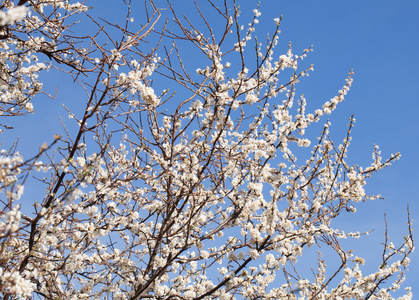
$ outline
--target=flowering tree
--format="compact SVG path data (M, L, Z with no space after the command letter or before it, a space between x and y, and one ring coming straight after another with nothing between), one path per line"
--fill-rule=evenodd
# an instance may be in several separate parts
M1 115L16 118L35 112L32 100L45 91L38 75L43 71L65 72L85 94L77 111L68 110L71 124L63 123L63 130L35 151L32 158L23 158L15 147L2 151L0 161L0 182L2 209L0 216L0 290L4 299L33 298L48 299L393 299L389 293L398 289L404 278L413 244L409 218L406 238L398 247L385 238L382 262L372 275L361 272L364 260L339 244L340 239L360 237L360 232L347 233L331 224L340 214L355 213L357 205L376 196L367 196L364 190L365 180L373 173L389 165L399 154L382 161L378 148L374 148L372 165L365 167L351 166L345 161L353 120L342 143L338 145L330 139L328 121L313 146L305 132L307 127L331 113L344 98L352 84L351 71L338 95L313 112L306 112L306 98L296 96L296 84L313 69L300 69L299 64L311 49L294 54L290 45L285 54L276 54L281 19L273 20L273 33L262 43L254 34L261 12L255 8L250 24L242 26L239 8L235 1L225 0L219 7L210 0L194 5L194 17L180 16L177 8L169 3L146 2L141 9L129 0L120 1L127 16L117 22L102 19L91 5L106 5L94 3L70 3L66 0L34 0L14 2L3 0L0 9L0 61ZM319 249L335 254L339 262L328 266L321 255L312 263L318 267L312 274L303 273L296 262L311 247ZM24 184L39 184L45 196L37 199L24 197ZM133 18L144 11L144 22L140 27ZM12 130L8 123L1 125L4 130ZM411 299L410 290L402 299Z

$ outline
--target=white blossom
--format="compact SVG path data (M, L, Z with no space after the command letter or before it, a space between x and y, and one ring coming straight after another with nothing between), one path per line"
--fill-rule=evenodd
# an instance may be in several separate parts
M29 10L27 7L23 6L16 6L18 7L13 7L9 9L6 13L2 11L0 13L0 26L4 26L7 24L11 24L24 18Z

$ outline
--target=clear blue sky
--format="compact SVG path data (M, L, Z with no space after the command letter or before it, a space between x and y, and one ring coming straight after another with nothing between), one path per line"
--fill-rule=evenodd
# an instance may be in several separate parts
M356 241L359 245L362 257L372 262L365 267L374 267L373 261L378 261L382 250L380 243L384 241L384 212L387 213L390 238L397 240L406 233L406 205L410 203L411 217L415 221L419 221L419 177L417 169L419 165L418 147L419 143L418 117L419 109L419 58L417 53L419 46L419 1L360 1L262 1L261 11L268 20L279 14L283 14L282 37L284 41L292 41L294 49L301 49L313 44L314 52L310 54L308 61L314 64L314 72L303 82L298 91L304 93L309 103L319 104L332 95L342 85L342 81L349 69L353 68L355 73L353 86L345 101L331 116L333 134L337 138L342 139L350 115L354 114L357 121L352 133L353 138L348 156L350 162L365 165L370 164L373 144L379 145L384 157L399 151L403 157L390 167L376 174L366 186L366 191L372 194L380 194L387 199L368 203L358 207L358 215L347 218L348 228L355 226L359 230L376 229L369 237ZM419 296L419 269L418 252L411 257L412 261L405 285L413 287L414 298ZM414 222L413 228L419 228L418 222Z
M370 267L371 273L378 263L382 248L380 243L384 241L384 211L387 215L390 238L397 242L407 232L406 219L406 207L409 202L412 220L419 222L419 164L419 128L418 124L419 104L419 59L417 54L419 47L419 0L381 1L355 1L309 0L299 1L263 0L260 7L262 14L256 33L262 38L273 31L273 19L283 14L281 41L284 50L290 40L293 45L294 52L298 53L313 44L314 51L307 57L307 64L314 64L314 71L297 86L297 94L305 93L309 108L315 109L334 96L343 85L348 72L353 68L355 73L353 86L347 98L330 117L332 124L332 134L339 142L344 137L350 115L354 114L357 121L352 133L353 140L348 154L350 163L366 166L371 162L371 155L374 144L380 145L384 159L392 153L401 152L402 158L392 166L376 174L368 183L366 189L369 194L380 194L387 199L359 205L357 214L342 220L344 228L364 231L376 229L370 236L358 241L353 245L361 251L358 255L367 259L366 272ZM61 90L55 100L34 101L36 113L25 121L21 119L14 124L15 128L13 135L19 135L21 145L32 149L28 154L53 136L59 129L58 114L67 120L67 114L60 106L72 97L71 90L63 78L58 78ZM410 272L404 286L412 285L414 294L419 295L419 271L418 252L411 256ZM250 14L257 5L257 1L237 1L242 5L243 17ZM116 11L103 7L103 13ZM414 228L419 228L418 222L414 222ZM2 136L7 139L9 132Z

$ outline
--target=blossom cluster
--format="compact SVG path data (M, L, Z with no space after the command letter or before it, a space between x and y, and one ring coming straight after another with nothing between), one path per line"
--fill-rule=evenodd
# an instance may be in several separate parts
M62 30L64 25L68 30L74 23L64 24L76 14L85 13L88 7L79 3L70 4L69 1L42 1L30 2L30 6L24 5L15 6L14 1L4 1L0 15L0 85L1 95L0 114L4 116L16 116L34 112L34 106L30 99L43 91L43 85L39 80L39 72L49 69L50 63L39 62L42 56L47 57L51 60L80 70L80 56L84 55L85 50L76 48ZM52 9L57 13L48 15L43 14L44 8ZM79 37L71 36L76 39Z
M6 13L2 11L0 13L0 26L4 26L7 24L12 24L17 21L19 21L25 17L29 9L26 7L22 6L18 6L16 7L10 8Z

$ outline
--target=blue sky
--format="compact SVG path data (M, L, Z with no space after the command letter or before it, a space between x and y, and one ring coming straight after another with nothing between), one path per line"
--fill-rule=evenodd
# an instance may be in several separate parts
M364 165L371 163L371 154L374 143L379 145L384 158L399 151L402 155L401 159L388 168L376 174L367 184L366 191L371 194L380 194L386 198L358 206L357 215L352 215L345 219L345 227L361 231L371 229L376 229L369 236L353 243L360 250L360 256L367 260L366 270L373 271L374 263L378 263L384 237L384 214L386 212L390 239L398 241L406 232L406 207L409 202L414 229L418 228L419 212L419 176L417 170L419 163L418 149L419 143L418 119L419 107L418 75L419 63L417 52L419 45L419 1L301 1L263 0L260 9L262 15L261 20L271 20L279 15L283 15L281 40L285 43L291 41L295 52L313 45L314 50L307 59L309 63L314 63L314 72L307 78L302 81L297 91L305 94L309 106L315 107L332 97L342 85L348 71L352 68L355 72L353 85L345 101L330 115L332 135L339 141L343 138L350 115L354 114L356 121L352 134L353 138L348 155L348 162ZM411 256L412 261L405 286L412 286L414 295L419 295L419 267L418 252Z
M332 132L336 138L342 139L350 115L354 114L357 121L352 133L353 138L348 156L350 162L365 165L371 161L372 146L378 144L384 157L399 151L403 157L390 167L376 174L367 184L366 191L372 194L380 194L387 199L364 204L358 207L358 214L344 220L360 230L376 229L369 237L356 241L357 245L364 254L359 255L372 262L365 267L373 267L374 258L378 261L382 248L380 243L384 241L384 212L387 213L390 238L397 240L406 233L406 207L409 202L412 220L419 220L419 176L416 169L419 165L418 151L419 139L417 116L419 109L418 73L419 61L416 53L419 46L418 34L419 30L419 1L263 1L261 8L264 18L271 19L280 14L284 16L282 27L282 37L284 41L292 41L294 49L301 49L313 45L315 50L308 56L308 61L314 64L314 71L301 85L298 91L304 93L308 102L318 105L333 94L340 86L349 69L353 68L355 73L352 88L346 99L331 116ZM413 287L413 293L419 295L419 265L417 251L413 254L409 273L405 284ZM413 228L418 228L418 224L414 222Z
M309 0L299 1L263 0L260 7L262 14L256 33L262 38L273 31L273 19L283 14L280 42L285 50L288 40L292 42L294 52L298 53L312 45L314 50L307 58L307 64L314 64L314 71L297 86L297 94L304 93L308 103L308 109L315 109L334 96L343 85L348 72L353 69L355 73L353 86L346 99L330 117L332 136L341 141L346 132L349 117L354 114L356 121L352 134L353 139L348 155L348 162L365 166L370 163L374 143L379 145L384 158L399 151L402 155L401 159L369 180L366 189L369 194L381 194L385 199L359 205L357 214L342 220L342 226L362 231L376 229L369 237L356 241L354 246L362 252L358 255L368 260L364 270L374 271L382 250L381 244L384 240L384 213L387 213L390 239L397 241L407 232L406 219L406 207L409 202L412 220L419 220L419 177L418 173L419 163L418 149L419 143L419 127L417 122L419 110L418 72L419 60L417 52L419 48L419 2L415 0L383 1L335 1L327 0L315 1ZM62 108L62 103L68 102L72 96L70 87L63 77L56 77L61 89L55 100L34 101L36 114L16 122L13 136L20 135L20 146L29 149L36 149L59 130L58 114L66 120L67 114ZM404 286L413 286L413 293L419 295L419 265L417 252L411 256L412 261L409 274ZM250 16L252 11L257 5L257 1L237 1L241 3L243 17ZM414 222L414 228L418 228L418 224ZM2 135L7 139L10 134Z

